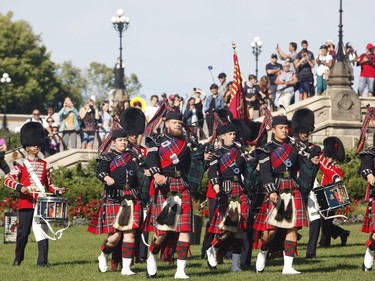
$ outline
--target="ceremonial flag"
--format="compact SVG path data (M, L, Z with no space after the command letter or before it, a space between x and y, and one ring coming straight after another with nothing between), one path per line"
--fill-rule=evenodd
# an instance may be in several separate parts
M234 69L232 85L231 92L231 97L229 106L229 110L233 113L233 118L248 121L248 115L246 101L245 96L243 93L242 81L240 69L237 55L234 49L234 56L233 54L234 64Z

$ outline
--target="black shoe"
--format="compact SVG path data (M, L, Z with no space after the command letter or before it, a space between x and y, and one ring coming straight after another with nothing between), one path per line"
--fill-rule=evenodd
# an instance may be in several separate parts
M219 255L216 256L217 262L217 264L223 264L224 263L224 259L223 256Z
M20 266L21 263L22 262L15 259L13 263L13 266Z
M316 258L316 256L314 255L306 255L306 259L315 260Z
M346 245L348 236L350 235L350 231L344 231L342 235L341 233L341 246L345 246Z
M46 268L50 266L49 265L45 263L37 263L37 266L40 267Z
M147 262L147 259L143 258L137 258L135 262L138 263L142 264Z

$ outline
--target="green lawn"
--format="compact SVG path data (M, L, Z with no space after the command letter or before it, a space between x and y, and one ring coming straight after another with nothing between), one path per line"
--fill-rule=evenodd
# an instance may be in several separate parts
M330 248L324 249L318 248L317 254L318 259L314 261L305 261L306 245L308 236L306 228L301 231L303 237L299 246L299 256L295 260L295 268L304 273L297 276L285 276L281 275L283 260L279 259L269 262L263 274L257 274L252 270L239 273L229 273L230 261L226 259L224 264L219 266L217 271L211 272L207 267L205 261L200 259L200 245L193 245L191 249L193 256L189 258L189 264L186 273L193 279L218 280L247 280L251 279L258 280L325 280L329 281L340 280L374 280L375 272L362 273L361 266L365 250L364 243L368 236L360 232L361 226L357 224L343 227L351 231L347 246L340 247L340 239L335 240ZM145 280L145 264L137 264L132 268L137 274L131 277L121 276L119 272L98 273L96 259L99 253L99 247L105 236L96 236L86 232L86 227L74 226L67 230L60 241L50 241L49 261L52 267L46 268L40 268L36 267L37 244L30 239L27 247L25 259L20 267L11 267L14 256L15 244L0 244L0 277L2 281L9 280L87 280L122 280L126 279L137 280ZM175 272L175 265L170 266L166 263L159 263L158 279L172 279ZM252 261L252 266L254 264L257 251L254 251ZM3 242L4 229L0 228L1 233L0 238Z

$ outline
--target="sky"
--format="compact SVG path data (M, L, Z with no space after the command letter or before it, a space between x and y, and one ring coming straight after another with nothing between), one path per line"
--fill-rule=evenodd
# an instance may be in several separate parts
M306 39L309 43L309 48L315 55L326 40L333 40L337 46L338 38L339 10L339 0L266 0L262 1L246 0L192 0L188 1L172 0L66 0L62 1L46 0L0 0L0 13L5 14L12 10L14 20L26 20L31 26L35 34L41 35L42 42L50 53L52 61L59 64L70 60L77 68L86 69L92 61L114 66L119 55L119 35L114 29L110 20L120 7L130 19L129 29L123 34L123 54L126 76L134 72L142 85L141 92L147 98L154 94L159 95L163 92L169 94L190 95L193 88L197 87L208 93L213 80L207 66L213 66L212 73L216 84L218 73L225 72L232 81L233 71L233 56L232 41L236 43L241 72L247 77L250 73L255 74L255 57L252 53L251 42L258 35L263 42L262 52L259 56L259 77L265 74L265 67L278 44L284 51L288 50L289 42L297 42L299 50L301 40ZM363 53L368 42L375 43L373 28L373 7L373 0L343 0L343 26L344 43L351 42L359 54ZM355 67L355 86L356 88L360 68Z

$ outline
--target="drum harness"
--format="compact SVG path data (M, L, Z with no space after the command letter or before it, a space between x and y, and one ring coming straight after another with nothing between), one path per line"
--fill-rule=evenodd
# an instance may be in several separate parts
M37 192L45 196L46 194L44 186L43 186L38 177L33 167L32 166L29 161L25 160L23 162L25 165L29 174L36 185L37 187ZM56 241L57 240L61 239L63 232L64 231L69 228L70 225L70 221L68 220L68 226L55 232L49 222L46 220L41 216L40 217L47 226L49 230L53 233L53 237L49 236L41 227L40 230L43 236L47 237L48 239Z

